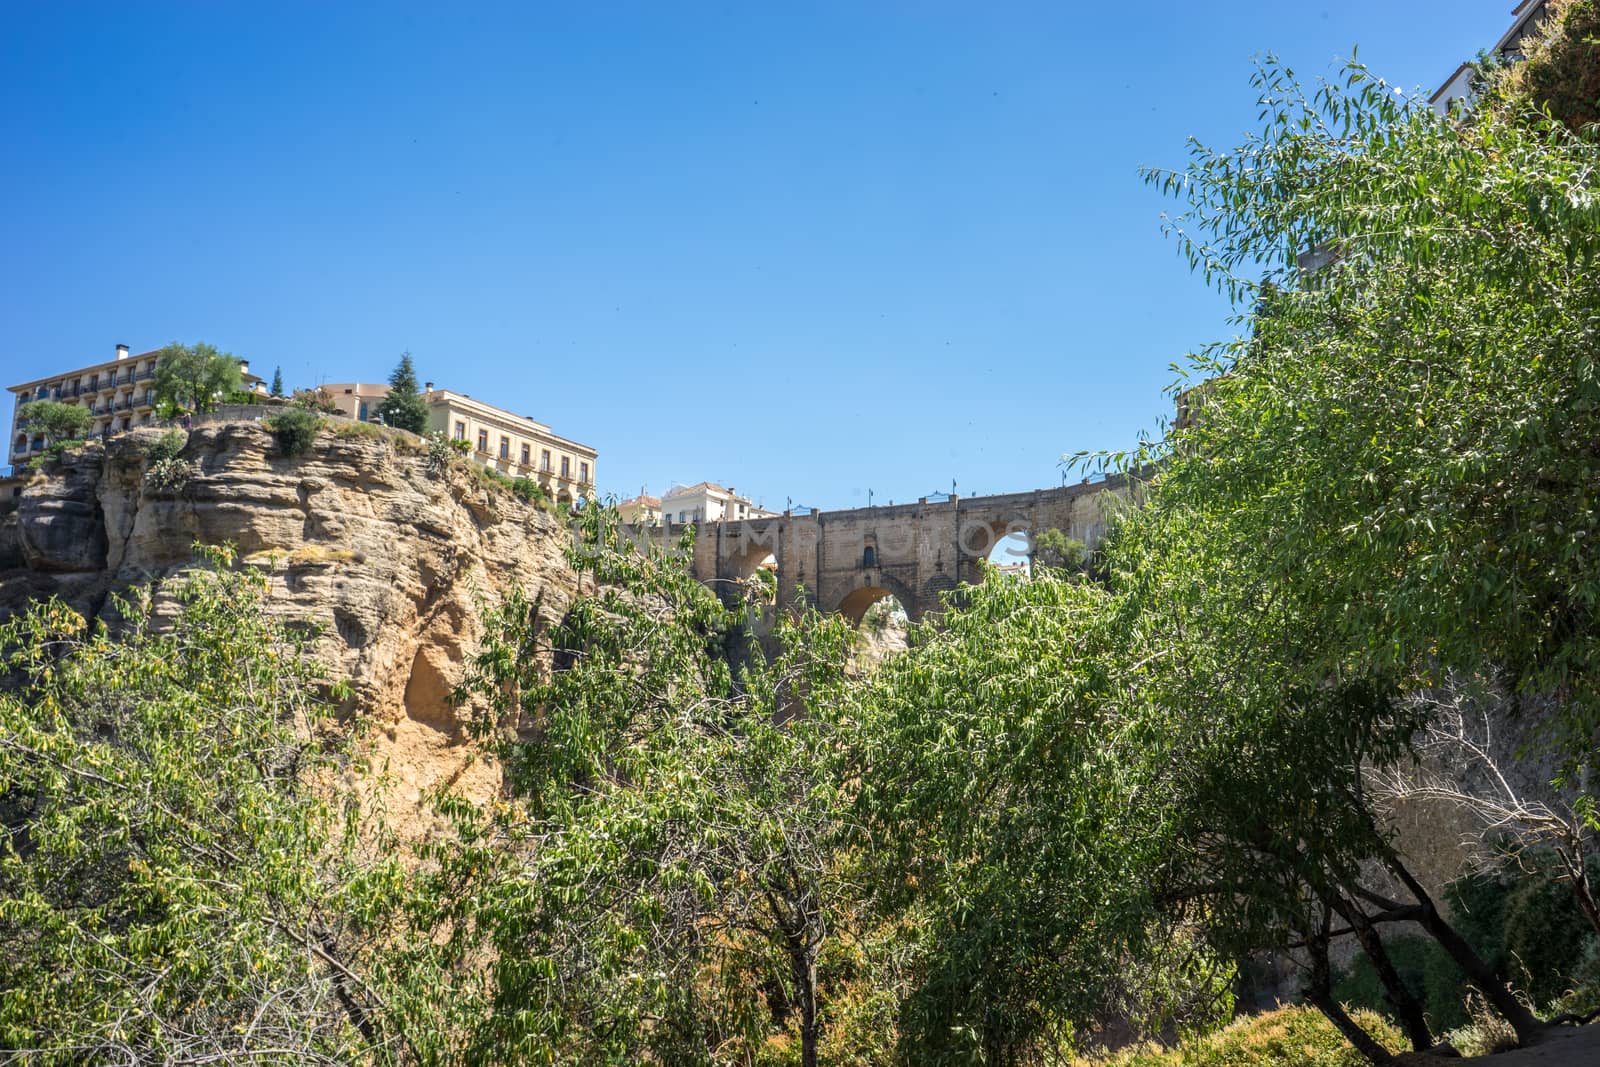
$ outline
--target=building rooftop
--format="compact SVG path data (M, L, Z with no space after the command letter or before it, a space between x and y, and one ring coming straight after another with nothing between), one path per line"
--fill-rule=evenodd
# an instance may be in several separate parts
M157 356L161 348L138 353L119 354L110 359L103 360L57 372L19 384L6 387L8 391L19 393L32 388L65 378L90 372L95 372L104 368L117 367ZM261 377L253 374L243 368L248 366L249 361L245 359L237 359L241 366L241 379L244 384L248 385L265 381Z

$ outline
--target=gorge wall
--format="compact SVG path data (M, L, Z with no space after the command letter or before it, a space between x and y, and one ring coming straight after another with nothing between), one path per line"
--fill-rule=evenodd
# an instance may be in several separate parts
M58 595L89 618L111 613L111 595L194 566L193 544L232 543L247 564L261 567L271 578L267 610L288 620L317 624L317 655L333 677L347 680L352 693L343 712L369 719L377 757L389 764L391 809L446 781L479 800L498 788L498 770L464 738L448 695L481 634L481 607L519 584L552 624L560 620L576 591L576 577L562 554L568 535L558 516L518 499L457 462L431 473L423 446L401 435L322 430L308 456L281 456L273 434L255 422L234 422L195 428L181 456L194 470L182 487L157 488L148 477L148 451L161 432L140 430L72 454L29 480L12 510L0 517L0 617L9 616L34 598Z

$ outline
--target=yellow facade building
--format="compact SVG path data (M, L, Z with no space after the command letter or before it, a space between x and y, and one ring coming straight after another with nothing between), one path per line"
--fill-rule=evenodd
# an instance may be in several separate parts
M439 432L450 440L468 442L471 458L511 478L524 477L537 481L554 500L571 502L594 494L597 453L596 449L555 434L550 427L533 419L447 389L437 389L429 382L421 394L428 410L428 432ZM363 421L376 420L379 406L390 390L386 384L338 383L320 387L345 415Z

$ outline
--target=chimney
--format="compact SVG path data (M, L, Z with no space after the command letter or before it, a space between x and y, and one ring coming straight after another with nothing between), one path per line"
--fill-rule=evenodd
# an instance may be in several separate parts
M424 392L429 393L433 391L434 387L434 383L430 381L424 382Z
M250 367L249 361L246 359L240 359L238 363L241 374L248 374Z
M116 359L121 360L127 359L129 355L129 345L119 343L115 347L116 355Z

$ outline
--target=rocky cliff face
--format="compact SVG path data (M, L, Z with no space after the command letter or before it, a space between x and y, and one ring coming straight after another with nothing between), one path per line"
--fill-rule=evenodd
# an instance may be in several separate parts
M31 598L56 594L90 617L108 611L109 595L193 565L193 543L233 543L243 559L271 574L270 612L319 626L319 659L353 689L347 713L368 717L395 786L391 806L446 780L480 799L497 788L499 772L466 742L447 697L481 633L481 607L519 583L554 623L564 614L577 585L562 555L567 534L558 517L517 499L456 464L434 475L411 439L324 430L307 457L284 458L270 432L255 423L229 423L193 429L181 457L194 469L184 485L157 488L148 477L147 450L160 433L142 430L68 457L27 485L14 513L0 519L0 616L14 611Z

